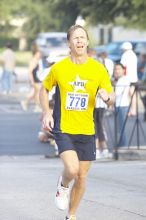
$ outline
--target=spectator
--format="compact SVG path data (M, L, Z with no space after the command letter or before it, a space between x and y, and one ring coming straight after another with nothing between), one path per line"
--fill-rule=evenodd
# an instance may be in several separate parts
M109 58L108 57L108 53L104 50L103 50L99 52L98 55L98 60L104 65L107 70L111 80L112 77L113 75L114 66L114 62Z
M107 144L107 137L106 130L104 124L104 119L105 113L107 106L101 99L97 94L96 99L94 113L95 132L96 142L96 159L99 160L97 159L107 158L111 158L112 156L112 155L109 151Z
M96 50L94 48L90 48L90 46L87 50L88 56L93 58L96 59L97 59Z
M39 104L39 95L40 85L40 81L37 76L37 74L39 62L41 58L41 54L38 48L38 47L35 42L33 43L32 44L32 58L30 62L28 71L29 75L29 78L31 86L31 90L29 94L28 95L25 100L21 101L21 105L23 110L26 111L28 110L28 104L32 101L34 101L35 105L34 112L39 112L41 110Z
M146 94L141 97L144 107L144 118L143 119L146 123Z
M105 127L104 122L105 110L106 112L107 107L106 103L100 98L98 94L97 93L95 106L94 113L95 130L96 142L96 159L109 158L113 157L112 156L112 154L109 150L107 144L107 136ZM98 58L100 62L104 65L110 77L111 79L113 75L114 64L112 60L108 58L106 51L105 52L104 50L99 53L98 54Z
M123 52L120 63L123 64L123 65L125 69L125 74L130 82L131 86L130 87L130 94L129 92L130 97L132 100L131 107L129 112L129 116L135 116L136 114L136 95L134 94L135 88L133 84L136 83L137 83L138 79L137 72L137 57L132 48L132 44L129 42L124 42L121 47L123 51Z
M144 120L146 123L146 94L145 94L141 97L144 107ZM146 83L146 66L145 66L143 75L142 80L144 83L145 85Z
M1 78L3 94L7 94L11 93L12 85L12 79L15 69L16 60L15 53L12 49L12 45L9 41L6 45L6 49L3 52L1 58L1 63L3 68L2 79Z
M146 54L142 53L143 54L140 54L138 61L138 80L142 81L143 79L144 72L146 65Z
M129 101L128 96L130 88L130 84L129 79L128 77L124 75L124 71L125 71L124 67L121 63L117 63L116 65L115 63L114 73L115 83L114 81L115 91L116 100L115 103L115 112L117 120L117 125L119 137L118 139L119 141L118 146L127 146L127 140L125 131L124 126L125 120L128 113Z

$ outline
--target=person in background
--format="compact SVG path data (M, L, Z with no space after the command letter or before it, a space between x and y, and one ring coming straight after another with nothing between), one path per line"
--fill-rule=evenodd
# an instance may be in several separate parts
M104 123L104 118L107 107L106 103L100 98L98 94L97 93L95 106L94 113L95 130L96 140L96 159L111 158L112 158L112 154L109 150L107 144L107 135ZM105 50L102 50L101 52L96 55L98 55L97 57L99 61L100 62L104 65L111 79L113 76L113 74L114 64L112 60L108 58L107 53Z
M141 53L139 56L138 61L138 67L137 65L138 71L137 69L138 75L138 80L141 81L143 80L144 71L146 66L146 54L145 53Z
M141 97L144 107L144 118L143 119L145 123L146 121L146 93L142 96ZM145 66L142 78L142 84L143 82L145 86L146 84L146 64Z
M60 157L63 162L64 168L59 178L57 186L57 191L55 197L56 206L61 210L69 209L65 220L76 220L76 212L85 191L86 179L92 161L96 159L95 133L93 117L93 112L95 103L95 99L97 91L101 98L109 105L113 104L114 100L114 95L111 83L107 72L103 65L87 55L88 38L88 33L81 25L74 25L69 28L67 35L68 46L70 49L70 55L52 66L49 74L43 82L40 92L40 101L43 111L43 119L42 124L43 128L54 135L56 143L58 147ZM48 93L54 86L56 87L54 113L53 111L53 118L48 105ZM72 180L73 184L70 191L69 187Z
M141 97L144 107L144 116L143 119L145 123L146 121L146 94Z
M87 51L88 56L94 58L96 60L97 60L97 56L96 51L94 48L89 47L88 46Z
M99 96L97 93L96 99L94 113L95 132L96 140L96 159L110 158L112 157L112 153L110 152L109 151L107 144L107 137L106 130L104 124L104 117L107 106ZM97 54L95 49L91 48L88 48L88 56L93 58L97 60L97 59L104 65L107 70L110 77L111 78L113 74L113 72L114 64L112 60L108 58L107 54L105 50L99 51L101 52Z
M132 100L131 105L130 111L128 112L129 116L135 116L136 114L136 95L134 94L135 88L134 84L138 82L137 67L137 57L135 53L132 48L133 48L131 43L129 42L124 42L121 47L122 51L123 49L123 54L122 54L120 63L123 64L125 70L125 74L129 80L131 84L130 88L130 92L129 95Z
M108 54L106 50L103 49L103 50L96 54L99 55L97 57L100 62L104 65L107 70L110 77L110 79L112 79L114 67L114 63L109 57L108 59Z
M112 157L112 156L109 151L107 144L107 135L104 123L104 119L105 113L107 106L100 98L97 94L96 99L94 113L95 132L96 142L96 157L97 161L99 159L108 158Z
M12 48L12 44L9 42L6 44L6 48L3 52L0 59L0 63L2 64L3 70L1 81L2 85L2 88L3 94L7 94L11 93L12 85L12 80L15 69L16 61L16 57L15 53Z
M39 62L41 58L41 54L38 48L38 47L35 42L33 42L31 47L32 53L32 58L29 65L28 71L29 75L29 79L31 86L31 90L29 94L28 95L25 100L21 101L21 105L23 110L26 111L28 110L28 106L30 103L30 102L34 101L35 106L34 108L34 112L39 112L41 111L39 101L40 82L40 81L37 76L37 74Z
M128 77L124 75L125 71L124 65L120 63L116 63L118 64L115 64L114 72L114 76L115 82L114 80L115 94L115 112L117 120L118 136L118 147L125 146L129 145L128 144L127 141L127 137L124 126L125 120L128 113L129 103L129 102L130 82Z

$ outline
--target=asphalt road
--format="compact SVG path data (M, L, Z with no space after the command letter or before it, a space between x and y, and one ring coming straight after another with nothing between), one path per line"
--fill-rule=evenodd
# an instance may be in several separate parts
M9 97L1 96L0 99L0 120L1 124L0 129L0 155L41 155L48 154L49 150L51 153L52 151L48 144L40 143L37 138L38 131L40 130L41 125L40 121L40 117L41 113L35 113L32 111L34 106L30 106L30 107L28 112L23 112L20 105L20 101L23 97L14 95ZM130 146L137 146L137 127L139 130L139 134L140 146L146 146L146 123L142 120L143 115L141 112L139 115L139 119L138 123L136 117L129 118L125 127L128 139L132 138L131 139ZM108 138L108 147L112 150L115 143L114 119L112 114L106 117L105 124L107 132ZM132 131L134 131L133 133L132 135Z
M0 158L0 220L63 220L66 212L57 210L54 204L54 196L56 189L56 183L59 175L62 169L62 164L60 159L44 159L44 157L38 156L16 156L10 157L4 156ZM77 213L77 220L120 220L142 220L146 219L146 210L145 206L146 202L146 162L133 161L129 162L124 161L117 162L113 161L111 162L94 162L89 173L87 181L87 190L81 203Z
M6 155L10 156L21 155L48 155L50 152L50 156L54 154L54 149L47 143L40 143L37 137L39 130L40 132L41 123L40 121L41 113L35 113L32 111L33 107L34 106L30 106L30 108L28 112L23 112L22 108L21 107L19 97L1 97L0 108L0 124L1 122L0 131L0 155Z
M8 113L10 114L1 113L0 116L1 125L0 134L0 154L3 155L32 155L43 154L47 153L49 147L48 144L44 144L39 142L37 138L37 134L40 128L39 118L39 114L32 114L30 113L26 114Z
M31 108L27 113L23 112L19 103L21 98L16 96L17 97L1 97L0 106L0 185L0 220L63 220L66 213L58 211L54 204L54 195L56 188L56 183L59 175L62 169L62 164L59 158L46 159L44 156L49 153L53 153L53 149L47 144L40 143L37 139L37 134L40 128L40 113L33 113ZM146 211L145 207L146 201L146 161L113 161L94 162L90 171L87 183L87 189L77 214L77 220L118 220L141 220L146 219ZM109 116L108 119L107 124L112 131L113 123L113 117ZM109 133L111 137L110 142L112 146L112 139L113 133ZM131 129L129 126L129 133Z

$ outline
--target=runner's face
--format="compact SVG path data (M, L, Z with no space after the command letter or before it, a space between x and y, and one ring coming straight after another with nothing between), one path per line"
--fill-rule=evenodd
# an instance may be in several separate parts
M70 49L71 49L71 53L76 56L82 56L88 53L87 52L88 41L86 33L83 29L79 28L77 29L71 34L68 44Z

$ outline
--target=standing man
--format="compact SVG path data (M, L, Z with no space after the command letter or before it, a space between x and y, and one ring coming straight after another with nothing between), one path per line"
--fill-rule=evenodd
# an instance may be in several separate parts
M64 220L76 220L76 211L83 196L85 188L86 177L92 161L96 159L95 132L94 128L93 111L94 110L96 93L98 92L99 96L110 106L114 101L114 96L110 80L107 72L103 65L87 55L88 35L85 29L79 25L72 25L68 31L67 36L68 45L70 49L70 55L61 61L52 66L49 74L43 82L43 85L40 92L40 100L44 115L43 120L43 128L51 133L53 132L59 152L60 157L62 160L64 165L64 169L59 179L55 199L55 203L59 209L64 210L68 208L68 213ZM53 87L56 86L56 93L53 117L50 111L48 103L48 93ZM69 196L69 183L73 180L74 182Z
M12 83L12 77L14 73L15 66L15 62L16 60L14 51L12 49L12 45L9 41L6 45L6 48L2 54L1 59L1 63L3 68L2 81L2 89L4 94L6 94L11 93Z
M114 78L115 96L115 111L117 118L117 131L119 136L118 141L118 147L128 146L127 136L125 129L125 124L128 111L129 103L129 99L128 97L130 88L130 84L129 79L128 77L124 75L124 67L121 63L117 63L115 64L114 73Z
M113 157L112 156L112 154L109 150L107 144L107 137L106 130L104 124L104 118L107 107L106 103L99 97L98 93L97 93L95 106L94 113L95 130L96 140L96 159L109 158ZM113 76L114 64L112 60L108 58L108 55L105 49L103 49L98 55L97 57L98 61L102 63L106 69L109 75L109 76L111 80Z
M131 84L130 91L130 93L129 95L132 100L131 104L130 113L129 111L129 116L135 116L136 114L136 96L137 95L133 94L135 89L134 85L132 85L132 83L137 83L138 79L137 68L137 57L133 50L132 45L130 42L124 42L121 47L123 51L123 52L120 63L123 64L123 65L125 69L125 74L129 80Z

